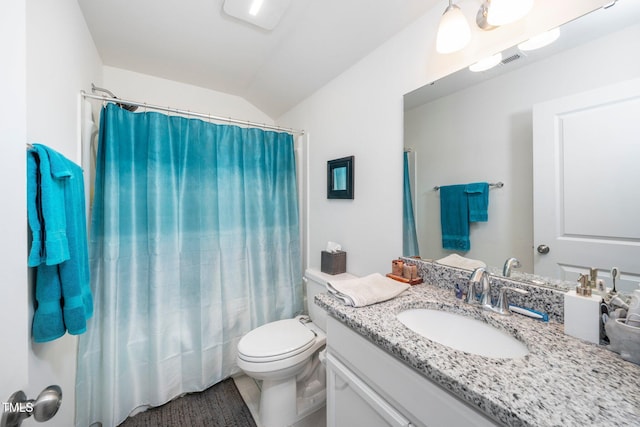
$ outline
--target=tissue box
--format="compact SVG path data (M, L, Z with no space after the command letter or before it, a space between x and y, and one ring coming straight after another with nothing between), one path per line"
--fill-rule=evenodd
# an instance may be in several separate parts
M337 274L346 273L346 251L338 251L334 253L323 251L321 253L321 272L333 275Z

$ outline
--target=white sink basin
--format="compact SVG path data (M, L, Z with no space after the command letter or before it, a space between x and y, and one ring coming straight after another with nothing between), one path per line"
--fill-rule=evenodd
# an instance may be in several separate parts
M509 334L479 320L461 315L439 310L427 309L409 309L398 314L397 319L407 327L425 338L460 351L488 357L505 359L522 357L529 353L527 346Z

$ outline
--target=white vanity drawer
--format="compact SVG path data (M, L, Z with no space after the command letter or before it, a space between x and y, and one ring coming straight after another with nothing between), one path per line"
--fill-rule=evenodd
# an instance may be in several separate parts
M441 388L332 317L328 317L327 326L327 338L328 354L339 361L350 371L398 412L411 421L412 425L434 427L466 427L471 425L479 427L490 427L501 425Z
M328 353L327 360L328 390L330 390L328 398L328 427L351 426L384 427L412 427L410 421L394 408L335 357Z

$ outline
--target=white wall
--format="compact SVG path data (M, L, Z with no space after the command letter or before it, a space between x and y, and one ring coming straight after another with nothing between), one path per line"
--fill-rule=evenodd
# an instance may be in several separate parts
M0 192L2 196L2 211L0 225L0 233L2 240L0 247L0 265L2 281L0 285L0 337L2 341L0 353L0 402L6 402L10 395L26 386L28 381L28 319L26 255L27 251L26 222L26 170L25 153L26 131L26 7L25 0L9 2L3 5L0 15L0 51L2 55L2 64L0 68L0 92L3 97L0 107Z
M76 0L64 0L53 2L45 0L28 0L27 6L27 140L32 143L37 142L50 146L78 163L78 97L80 89L87 89L92 81L101 82L102 64ZM75 414L75 382L77 337L68 335L49 343L35 344L28 336L31 349L29 360L29 385L25 392L29 398L34 398L49 384L59 384L63 391L63 403L58 414L46 425L65 427L73 425ZM32 294L29 298L30 322L33 313ZM32 420L28 420L24 425L37 424ZM21 152L20 162L24 162L24 152ZM25 185L23 180L19 187L24 191ZM23 258L20 265L27 265Z
M402 253L402 203L403 99L404 94L455 70L583 14L607 2L603 0L574 0L568 1L538 0L531 14L521 22L489 32L473 31L474 38L470 46L460 53L445 55L435 55L435 32L443 9L440 4L355 65L277 120L282 125L305 129L308 133L310 142L309 195L309 266L319 268L321 251L329 240L340 242L347 253L347 270L359 275L376 271L384 273L390 271L390 261ZM326 200L326 161L348 155L355 155L355 200ZM464 0L463 8L470 21L475 15L477 2Z
M251 121L266 124L273 124L274 120L243 98L187 84L113 67L105 66L103 70L104 74L103 87L114 93L117 97L152 104L219 116Z
M478 181L504 181L506 187L490 190L489 219L487 223L471 224L471 249L465 256L484 260L488 265L500 266L509 256L516 256L523 264L522 271L533 272L533 213L532 106L537 103L640 76L640 57L627 53L640 51L640 24L626 29L442 98L405 112L405 144L415 148L419 156L416 214L418 224L421 255L428 258L439 258L452 252L441 249L440 206L438 193L432 190L433 186Z

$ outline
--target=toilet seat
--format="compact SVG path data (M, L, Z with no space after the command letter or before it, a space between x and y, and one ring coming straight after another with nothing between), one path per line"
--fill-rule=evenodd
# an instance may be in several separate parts
M238 345L238 357L245 361L259 363L272 362L289 358L304 352L314 345L316 338L316 333L311 330L304 325L297 319L286 319L265 324L253 330L244 336L240 341Z

